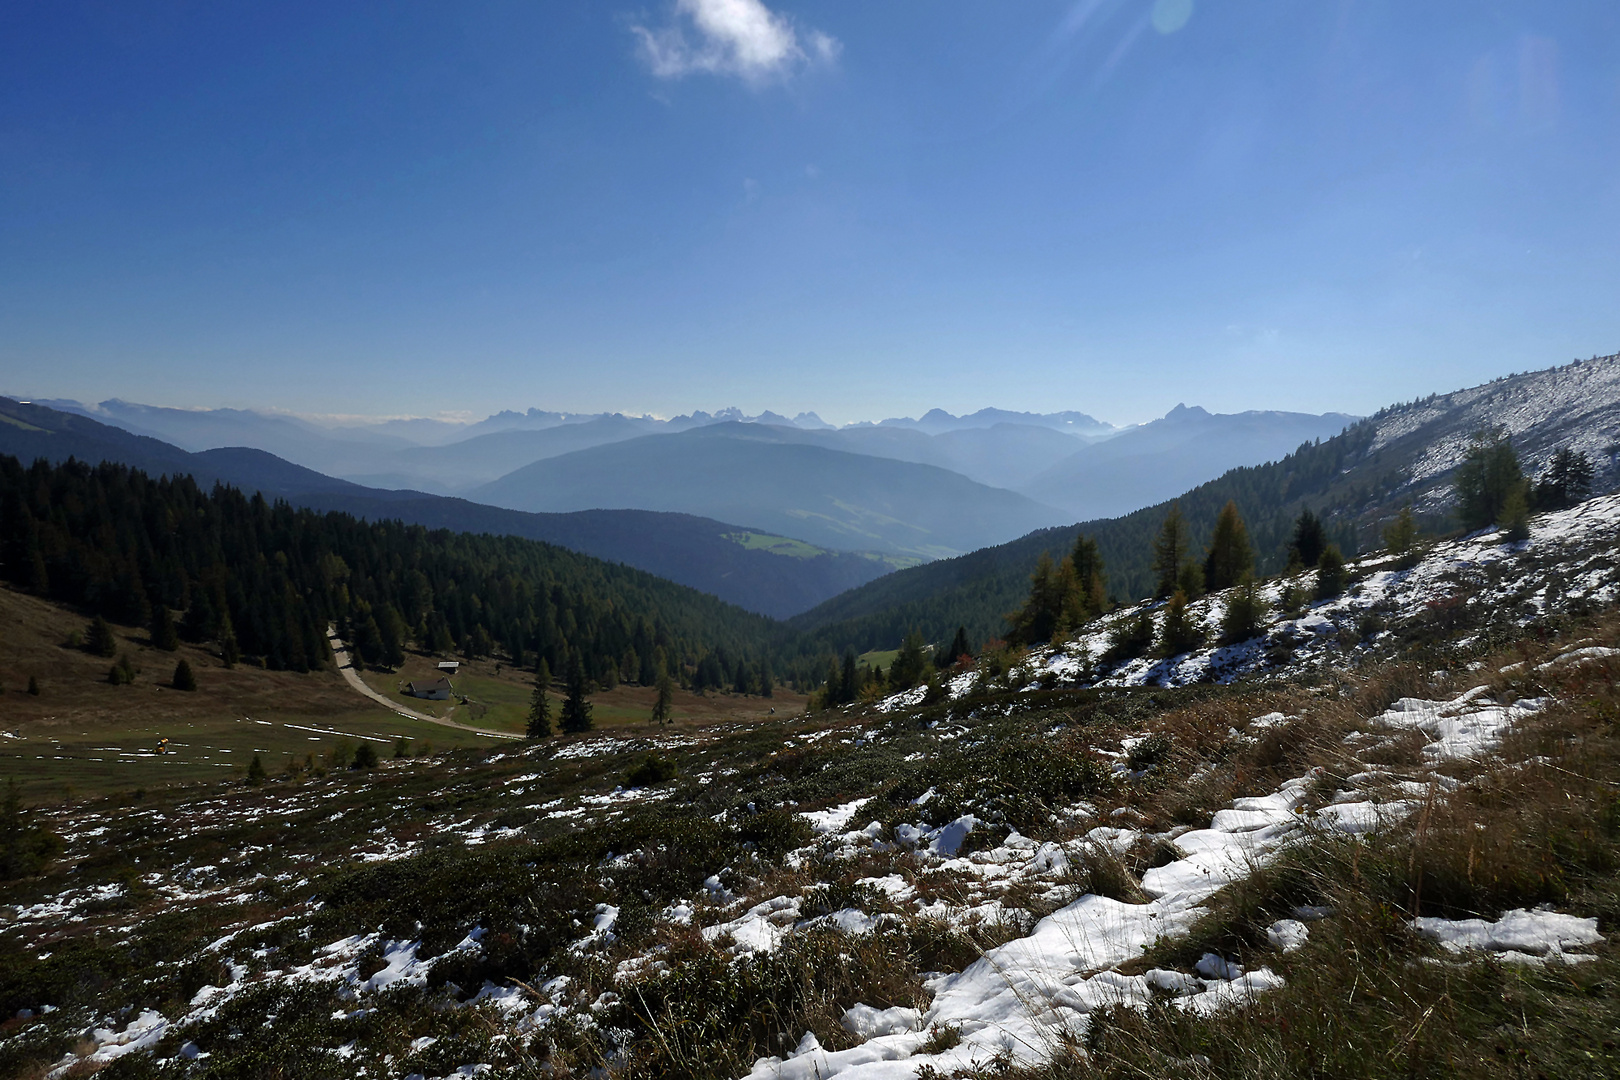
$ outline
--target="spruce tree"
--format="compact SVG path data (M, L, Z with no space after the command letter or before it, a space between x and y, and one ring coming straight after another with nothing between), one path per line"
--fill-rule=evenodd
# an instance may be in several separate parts
M561 730L567 734L580 734L593 729L592 707L586 696L586 677L582 660L578 652L571 652L566 682L566 695L561 714Z
M1290 564L1303 568L1316 565L1328 543L1326 532L1321 520L1307 508L1303 510L1296 522L1290 549Z
M1160 654L1165 657L1177 656L1204 645L1205 635L1203 628L1188 610L1188 596L1178 588L1172 595L1165 607L1160 635Z
M1383 538L1387 549L1392 555L1405 556L1410 553L1416 540L1417 531L1411 505L1409 502L1401 510L1394 521L1383 530Z
M1319 557L1316 596L1317 600L1329 599L1342 593L1345 587L1348 575L1344 559L1336 544L1328 543Z
M40 696L42 691L36 675L30 674L27 685L26 692L32 696Z
M172 676L171 683L174 689L188 692L197 690L197 682L193 671L187 660L183 659L178 662Z
M179 644L178 636L171 613L165 603L158 603L153 609L151 628L151 643L154 648L164 651L177 651Z
M969 645L964 626L959 625L951 642L947 647L936 654L936 665L943 670L953 667L963 656L971 656L972 651Z
M265 781L267 774L259 754L255 753L247 770L246 776L248 783L254 786L259 786Z
M661 671L656 680L656 697L651 717L652 721L664 725L672 721L673 681L667 671Z
M1505 499L1502 514L1502 524L1505 530L1504 541L1514 543L1530 539L1529 512L1529 484L1522 480L1510 490Z
M1233 644L1252 639L1262 632L1266 604L1252 575L1245 575L1230 594L1221 623L1221 644Z
M1205 587L1212 592L1223 590L1235 585L1254 569L1254 555L1246 524L1242 518L1234 501L1229 500L1222 509L1216 521L1210 546L1204 565Z
M1456 470L1454 484L1458 499L1458 514L1464 529L1472 532L1502 522L1507 499L1514 489L1523 482L1522 472L1514 449L1503 428L1475 432L1462 464Z
M97 615L86 631L86 650L94 655L109 658L115 655L117 647L115 638L109 624L102 616Z
M924 678L928 665L923 637L917 629L913 628L904 639L889 672L889 689L902 692L913 687Z
M860 687L856 657L853 650L847 650L843 660L840 687L839 704L846 704L854 701L858 695Z
M549 702L547 693L551 680L551 674L547 662L543 659L538 662L533 687L526 731L526 737L530 739L540 739L549 737L553 733Z
M1593 488L1594 468L1585 454L1566 447L1558 451L1535 486L1533 494L1534 508L1538 510L1558 510L1576 505L1590 496Z
M227 669L234 667L241 657L241 650L232 624L228 615L222 618L219 643L222 661Z
M1179 586L1179 580L1188 549L1188 530L1178 502L1173 502L1154 543L1152 568L1156 583L1154 595L1157 599L1171 596Z

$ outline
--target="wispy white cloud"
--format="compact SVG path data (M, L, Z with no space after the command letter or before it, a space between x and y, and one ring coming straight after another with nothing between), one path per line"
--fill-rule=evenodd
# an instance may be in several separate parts
M797 28L788 16L770 11L761 0L676 0L672 21L657 27L631 23L642 59L656 77L673 79L696 73L736 76L755 84L786 77L806 67L832 64L842 47L836 39L818 30Z

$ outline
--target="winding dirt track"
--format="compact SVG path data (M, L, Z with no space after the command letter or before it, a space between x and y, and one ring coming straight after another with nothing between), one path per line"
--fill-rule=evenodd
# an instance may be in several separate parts
M329 627L328 637L339 672L353 689L398 715L411 719L462 730L494 738L517 740L522 737L509 733L480 728L418 712L391 700L377 692L365 683L354 669L345 644L336 636L335 628Z

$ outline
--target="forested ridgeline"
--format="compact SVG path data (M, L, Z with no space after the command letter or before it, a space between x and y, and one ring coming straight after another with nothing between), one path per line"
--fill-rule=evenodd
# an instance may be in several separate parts
M154 645L176 637L215 645L228 663L242 657L278 669L305 671L330 659L324 628L336 622L368 664L398 664L406 646L471 656L502 655L529 667L542 660L561 672L577 657L591 680L655 682L661 664L686 681L744 684L766 670L774 623L692 589L543 543L514 537L466 534L302 509L220 485L207 492L188 476L155 478L120 465L38 461L26 468L15 457L0 457L0 575L21 588L119 623L152 627Z
M1125 602L1153 594L1156 583L1153 542L1172 503L1166 502L1121 517L1038 531L1005 544L892 574L840 596L788 622L804 634L799 647L810 653L891 648L915 627L930 641L944 641L961 625L975 642L1007 634L1006 615L1021 605L1029 591L1030 574L1043 551L1060 558L1082 533L1094 539L1106 569L1108 593ZM1309 507L1322 518L1332 539L1348 552L1359 550L1358 531L1349 519L1355 510L1388 496L1402 484L1404 459L1380 460L1368 451L1378 429L1365 420L1329 440L1303 445L1279 461L1231 471L1178 497L1192 547L1202 551L1226 502L1234 502L1245 519L1255 548L1257 574L1274 574L1286 566L1296 518Z

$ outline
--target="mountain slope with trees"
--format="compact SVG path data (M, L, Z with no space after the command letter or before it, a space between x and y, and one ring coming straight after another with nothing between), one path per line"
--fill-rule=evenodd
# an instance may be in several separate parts
M763 544L739 526L686 514L612 510L556 514L531 514L418 492L368 488L318 473L254 448L228 447L191 453L152 437L137 435L78 414L0 398L0 451L30 463L37 458L59 463L71 457L90 463L113 460L152 475L190 475L204 488L218 482L321 510L343 511L373 521L392 519L433 528L524 537L637 567L763 614L784 618L889 571L897 561L867 554L820 549L800 543Z
M560 456L525 467L471 493L478 500L522 510L558 512L606 507L681 511L731 521L827 547L935 558L978 548L1061 519L1061 512L1009 491L979 484L945 469L804 444L806 434L769 425L728 423L711 425L672 435L653 435Z
M1070 550L1078 532L1094 538L1105 563L1109 592L1122 602L1154 594L1153 543L1174 501L1186 522L1190 550L1203 554L1223 508L1232 501L1243 519L1255 552L1255 573L1272 574L1286 566L1298 517L1307 510L1321 519L1326 537L1348 555L1382 543L1382 534L1410 505L1416 526L1437 532L1458 527L1454 478L1478 431L1498 431L1511 442L1524 473L1544 480L1561 452L1580 456L1591 465L1591 490L1606 493L1620 484L1620 362L1619 354L1495 380L1477 387L1387 408L1320 443L1307 443L1274 463L1235 469L1178 497L1119 517L1036 531L1005 544L892 574L833 599L789 622L817 648L832 652L892 648L914 627L932 641L942 641L963 625L975 643L1008 632L1004 616L1020 607L1029 592L1029 577L1043 553L1055 558Z
M406 646L473 657L503 654L519 667L542 659L558 672L576 664L592 682L631 680L651 685L664 670L746 686L767 668L773 623L706 595L639 571L524 539L434 531L393 521L368 523L342 513L321 514L220 486L206 493L189 477L155 479L115 464L22 464L0 456L0 574L22 589L120 623L149 626L154 647L171 649L178 638L212 644L227 663L250 658L272 669L305 671L330 659L325 627L335 622L365 662L396 667Z

